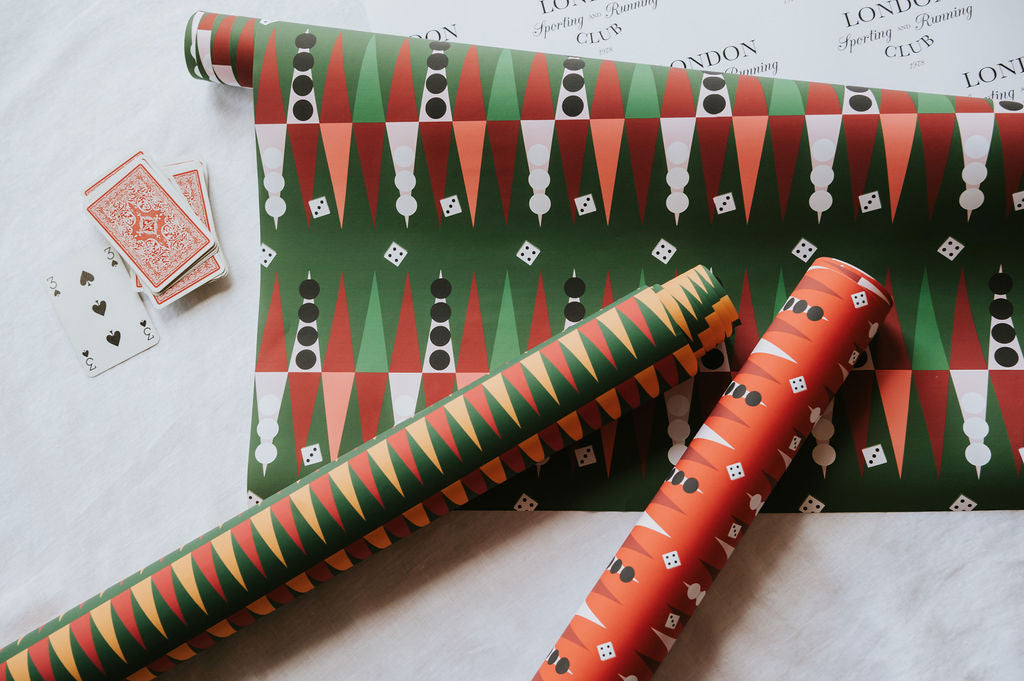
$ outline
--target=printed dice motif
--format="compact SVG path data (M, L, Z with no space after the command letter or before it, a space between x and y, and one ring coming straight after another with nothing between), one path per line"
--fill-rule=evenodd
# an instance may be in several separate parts
M678 552L673 550L662 555L662 556L666 569L672 569L680 566L681 562Z
M792 451L798 451L802 440L798 435L794 435L790 443L789 448Z
M727 466L727 472L729 476L730 480L735 480L744 477L744 473L743 468L740 462L736 462Z
M859 291L851 295L851 299L853 304L855 308L860 308L866 306L868 302L867 295L865 291Z
M964 495L962 493L953 503L949 508L952 511L972 511L977 505L977 503Z
M262 497L261 497L250 490L247 493L247 500L250 507L260 505L263 501Z
M608 641L597 646L598 655L601 661L605 661L615 657L614 647L612 642Z
M440 206L445 217L450 217L461 213L462 211L460 203L457 195L451 195L440 200Z
M578 216L582 216L596 211L595 201L592 194L589 194L577 197L574 200Z
M385 254L385 258L394 265L398 267L407 255L407 251L395 242L392 242Z
M678 614L674 613L670 613L667 618L665 622L665 627L669 629L675 629L679 622L680 618Z
M513 508L516 511L532 511L536 509L538 505L537 502L525 493L523 493L517 501Z
M713 200L717 213L722 214L733 211L736 209L735 201L732 193L730 192L721 195L715 196Z
M307 203L314 219L331 214L331 212L325 196L321 196L313 199Z
M524 241L516 255L517 257L528 265L532 265L541 251L529 241Z
M801 513L819 513L824 509L824 504L811 495L808 495L802 504L799 509Z
M860 358L860 352L857 350L852 351L852 352L848 362L851 366L854 366Z
M678 249L664 239L660 239L652 252L653 257L654 257L666 265L676 252Z
M862 449L862 454L864 458L866 466L870 468L880 465L885 464L887 461L884 450L880 444L879 444Z
M582 467L590 465L596 462L596 455L593 446L588 445L586 446L575 449L575 454L578 466Z
M881 208L881 203L879 194L876 190L859 196L860 206L861 212L864 213L872 212Z
M263 267L268 267L276 257L276 251L265 244L261 244L260 250L261 254L261 263Z
M317 464L323 461L322 453L318 442L301 448L301 453L304 465L308 466Z
M799 376L790 379L789 382L791 389L794 394L799 393L805 391L807 387L805 379L803 376Z
M964 244L949 236L938 249L938 253L942 255L950 261L954 260L964 248Z
M1012 200L1014 207L1015 211L1019 211L1024 210L1024 190L1013 193L1012 196Z
M803 262L808 262L818 248L815 245L805 239L802 238L793 249L791 253Z
M734 539L738 537L741 531L742 527L737 523L733 523L730 528L728 533L728 537Z

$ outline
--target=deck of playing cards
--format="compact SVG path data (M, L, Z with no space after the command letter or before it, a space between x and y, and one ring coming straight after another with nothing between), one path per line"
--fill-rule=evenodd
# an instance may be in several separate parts
M127 266L134 272L136 289L145 291L158 307L163 307L195 290L204 284L227 274L227 264L220 250L210 208L205 165L199 161L187 161L158 167L139 151L85 191L85 209Z

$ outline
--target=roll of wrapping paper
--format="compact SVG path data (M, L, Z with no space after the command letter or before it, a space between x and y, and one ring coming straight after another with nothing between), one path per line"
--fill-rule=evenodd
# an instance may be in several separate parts
M653 675L797 451L862 354L892 305L892 298L877 281L853 266L823 257L812 264L730 384L543 663L534 678L544 681L570 677L590 681L644 681ZM808 497L803 510L820 510L815 499Z
M0 679L149 679L289 600L418 527L552 453L696 372L698 358L729 336L738 317L733 305L709 270L698 266L663 285L641 288L492 373L320 469L0 651Z

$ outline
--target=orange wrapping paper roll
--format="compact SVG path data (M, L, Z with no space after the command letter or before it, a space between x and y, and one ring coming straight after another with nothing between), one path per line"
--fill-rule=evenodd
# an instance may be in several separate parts
M893 305L889 295L878 282L855 267L828 257L815 260L735 377L543 663L534 678L547 681L568 677L590 681L644 681L652 676L799 448ZM820 502L808 496L806 510L820 510Z

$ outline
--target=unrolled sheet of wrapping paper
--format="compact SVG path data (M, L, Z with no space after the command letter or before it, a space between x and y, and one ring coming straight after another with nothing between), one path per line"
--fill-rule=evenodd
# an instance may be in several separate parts
M695 380L684 387L690 406L675 415L659 400L584 440L582 454L556 458L527 478L484 495L473 508L512 508L524 492L546 509L642 509L689 438L707 414L816 251L842 254L884 277L898 302L840 398L823 413L832 433L809 443L765 508L796 512L810 492L829 510L944 510L964 495L982 509L1023 507L1024 413L1012 407L1024 397L1024 363L1012 317L1013 279L1022 276L1019 260L1006 257L1024 248L1024 116L1018 103L693 71L405 38L200 12L187 23L186 62L193 76L253 88L263 269L248 484L253 500L264 497L532 346L646 280L660 281L700 260L710 262L727 287L738 292L742 325L734 341L709 354Z
M652 398L696 372L699 358L732 333L738 312L708 269L698 266L661 286L643 287L396 427L322 468L54 620L0 650L0 679L149 679L286 602L475 496Z
M534 679L582 678L591 681L644 681L650 679L805 440L816 431L825 409L850 375L891 308L892 299L879 282L852 265L822 257L810 266L709 415L538 671ZM802 504L811 508L821 502L809 495Z

